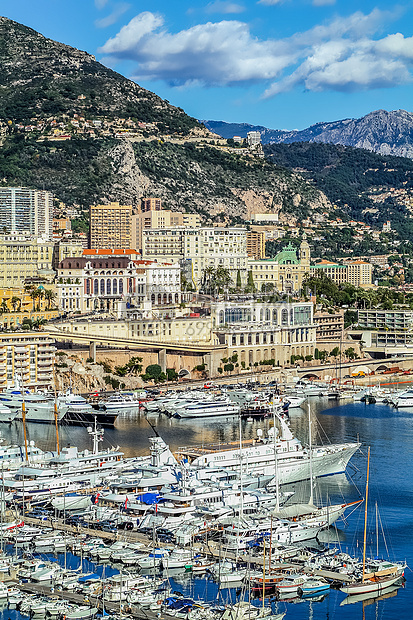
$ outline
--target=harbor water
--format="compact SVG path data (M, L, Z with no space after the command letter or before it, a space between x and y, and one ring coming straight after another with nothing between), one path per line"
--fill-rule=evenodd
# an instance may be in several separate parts
M347 475L331 476L319 480L316 485L315 501L352 502L365 494L367 447L371 447L368 513L367 555L374 558L378 551L380 557L407 562L405 586L393 591L385 591L379 599L340 605L346 597L342 592L332 590L322 598L298 599L294 602L278 601L273 603L274 611L286 612L285 618L297 620L322 619L384 618L391 620L412 618L413 588L413 479L411 474L413 462L413 410L398 410L383 404L370 404L346 401L342 404L334 404L326 399L312 398L310 403L313 443L339 443L359 438L363 447L351 460ZM239 425L235 418L204 419L171 419L161 415L151 414L148 419L173 450L181 446L198 445L239 440ZM148 454L148 437L154 433L145 416L125 414L117 419L115 428L105 429L102 447L119 446L127 456ZM336 527L319 537L330 545L354 555L362 556L364 513L364 503L343 521L337 522ZM173 584L185 594L212 601L235 602L237 594L236 589L219 591L215 584L204 579L186 578ZM30 423L28 427L28 438L44 450L55 450L56 438L53 425ZM61 445L77 445L79 449L91 448L91 440L84 426L62 426L59 430ZM309 439L307 407L290 411L291 430L305 444ZM11 426L3 425L0 430L5 443L23 443L21 423L15 421ZM242 421L243 438L256 438L258 428L267 429L272 420ZM299 483L293 487L299 500L309 500L309 484ZM0 618L5 620L22 618L18 612L3 608ZM380 518L376 519L376 502Z

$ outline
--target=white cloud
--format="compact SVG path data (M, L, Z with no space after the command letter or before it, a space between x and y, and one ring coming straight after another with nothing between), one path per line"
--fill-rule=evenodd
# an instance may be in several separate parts
M286 0L258 0L257 4L264 4L262 5L272 6L283 3Z
M317 7L334 5L336 2L336 0L313 0L312 4L314 5L312 6L317 6Z
M100 10L104 8L108 2L108 0L94 0L94 1L96 8Z
M261 40L251 34L248 24L235 20L203 23L175 33L168 32L162 15L146 12L136 16L99 50L110 58L135 60L137 65L133 78L139 80L163 80L175 86L221 86L261 82L265 88L264 98L298 87L314 91L331 90L347 91L389 87L405 83L411 79L410 71L413 58L413 38L406 38L400 33L374 38L397 14L376 9L367 15L359 11L345 18L337 17L331 21L284 39Z
M214 2L210 2L205 8L205 12L209 14L215 13L230 14L236 14L241 13L245 11L245 7L239 4L233 2L222 0L215 0Z
M115 5L112 12L104 18L99 19L95 21L95 26L98 28L105 28L110 26L116 23L119 19L126 11L130 9L131 5L123 2L122 2Z

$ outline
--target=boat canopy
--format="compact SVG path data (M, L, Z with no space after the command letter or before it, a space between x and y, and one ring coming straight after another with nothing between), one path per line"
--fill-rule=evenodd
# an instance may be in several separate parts
M292 504L292 505L284 507L272 513L273 516L283 519L286 519L300 516L310 514L318 510L317 507L311 504Z

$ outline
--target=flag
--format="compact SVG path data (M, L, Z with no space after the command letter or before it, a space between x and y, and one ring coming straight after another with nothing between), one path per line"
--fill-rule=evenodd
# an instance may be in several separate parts
M128 497L126 497L125 502L124 508L125 510L127 509Z

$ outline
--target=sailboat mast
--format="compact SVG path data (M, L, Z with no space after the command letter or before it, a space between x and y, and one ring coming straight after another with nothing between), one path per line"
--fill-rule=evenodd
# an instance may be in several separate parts
M362 582L364 582L365 578L366 549L367 527L367 511L368 503L369 481L369 474L370 452L370 447L368 448L367 469L366 489L365 494L365 505L364 528L363 551L363 571Z
M56 399L56 395L55 397L54 408L54 415L56 431L56 440L57 454L60 455L60 446L59 439L58 420L58 411Z
M313 478L312 455L312 444L311 421L311 414L310 405L308 402L308 411L309 433L309 456L310 490L310 498L309 502L312 506L314 502L313 493Z

